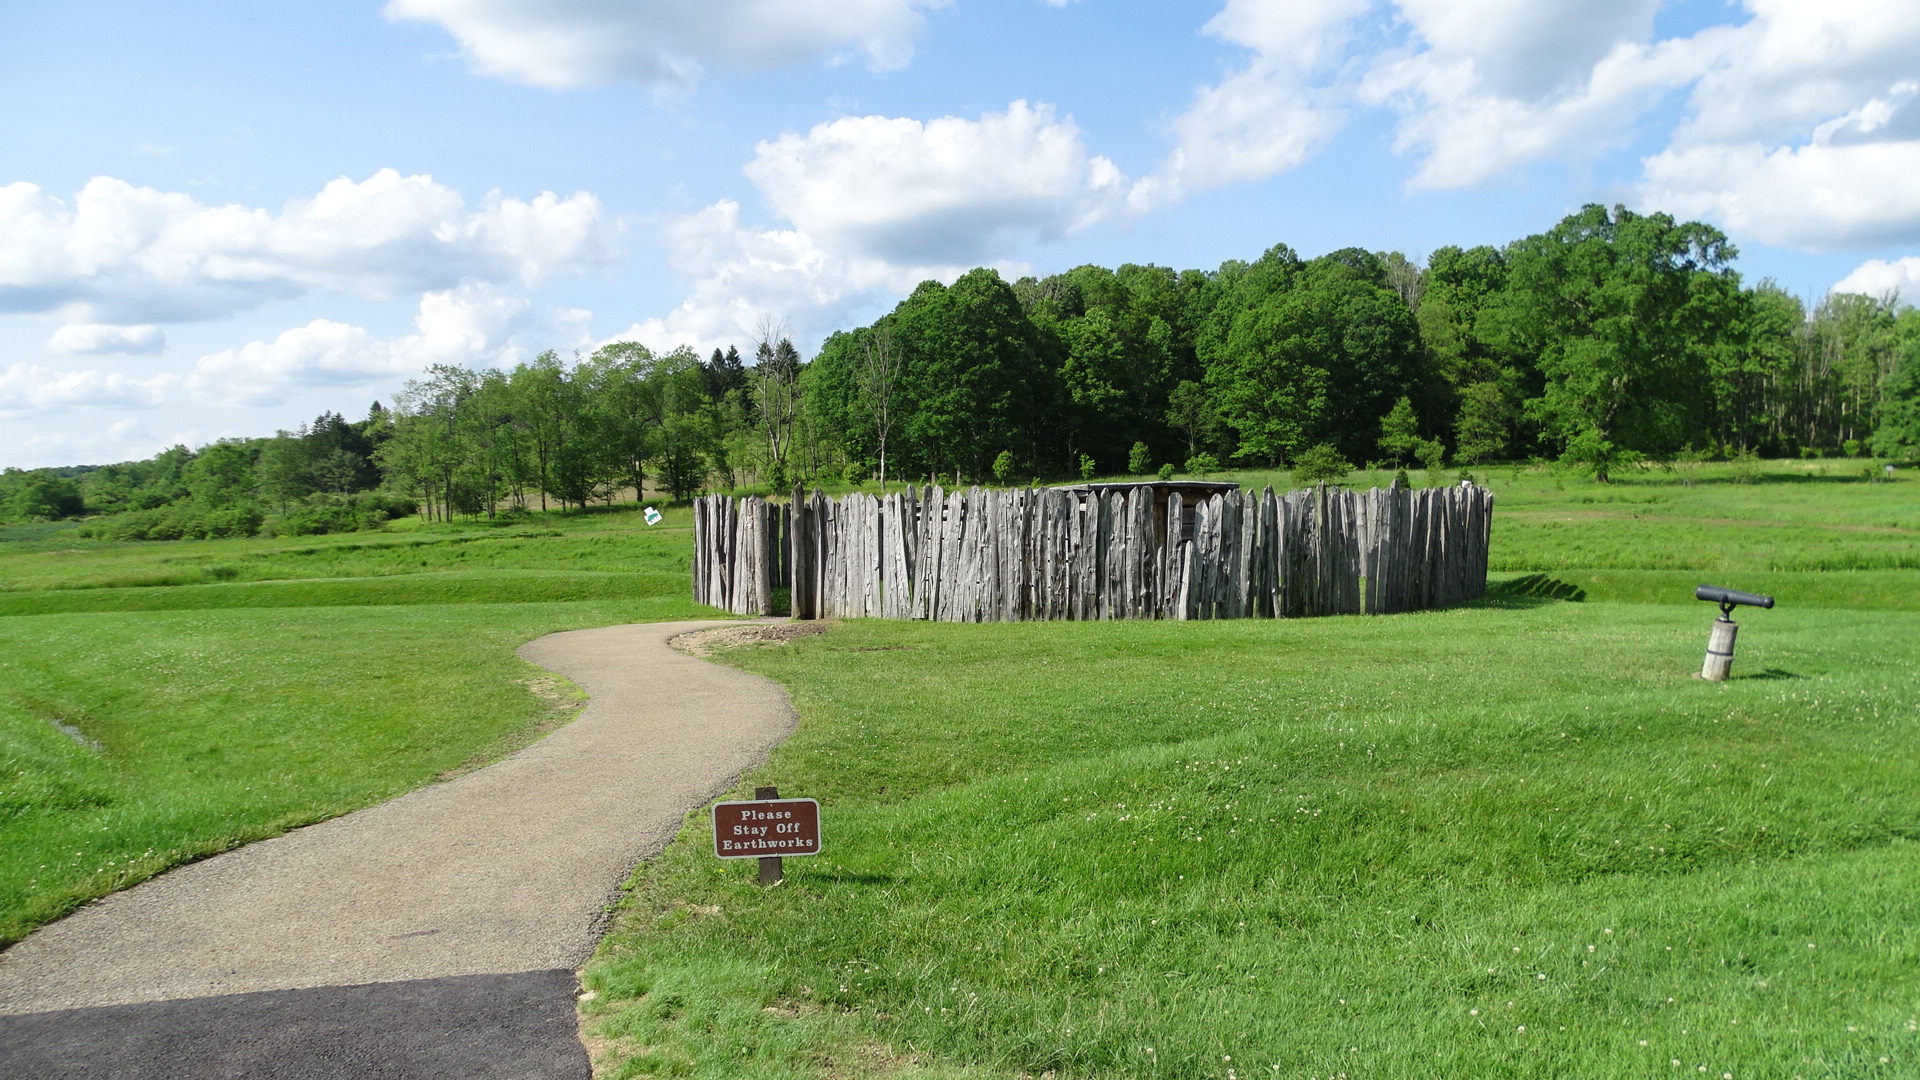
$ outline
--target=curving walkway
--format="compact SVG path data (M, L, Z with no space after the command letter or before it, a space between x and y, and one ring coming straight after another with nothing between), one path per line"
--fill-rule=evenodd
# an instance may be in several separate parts
M179 869L79 910L0 953L0 1075L46 1077L378 1076L587 1077L587 1061L575 1035L573 971L586 961L602 929L608 902L636 862L660 852L689 811L718 795L792 730L795 718L785 691L767 680L679 653L666 644L673 635L725 623L684 622L619 626L554 634L523 645L519 655L584 687L590 702L574 721L507 759L449 782Z

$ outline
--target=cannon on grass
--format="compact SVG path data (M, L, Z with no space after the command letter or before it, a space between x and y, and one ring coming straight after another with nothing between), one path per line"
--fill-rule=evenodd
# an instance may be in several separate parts
M1713 624L1700 678L1711 681L1725 681L1729 677L1738 625L1730 618L1736 606L1752 606L1764 609L1771 609L1776 601L1770 596L1745 592L1704 584L1696 588L1696 599L1716 603L1720 606L1721 615Z

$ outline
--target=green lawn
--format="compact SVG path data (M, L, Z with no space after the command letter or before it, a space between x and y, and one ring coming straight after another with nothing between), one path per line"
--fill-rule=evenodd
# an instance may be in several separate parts
M620 924L588 971L590 1025L609 1041L603 1072L617 1076L1340 1077L1898 1077L1920 1072L1920 524L1920 482L1865 483L1856 464L1787 462L1753 468L1631 473L1604 487L1546 469L1495 469L1494 592L1473 606L1404 616L1263 622L988 625L846 622L825 636L729 657L793 688L803 726L741 790L765 783L824 802L827 850L770 891L750 885L751 865L713 860L704 814L636 880ZM551 630L705 613L686 600L690 531L684 509L653 530L617 511L491 526L402 523L379 535L110 545L49 525L0 530L0 940L174 864L375 801L500 755L566 718L576 697L512 655L515 645ZM1778 594L1776 610L1744 613L1733 682L1695 681L1713 608L1689 599L1701 581Z
M192 859L376 802L508 752L568 716L578 694L513 656L517 645L547 632L632 621L696 617L711 613L687 600L688 515L677 510L658 529L645 529L634 514L556 518L539 530L436 527L412 532L289 540L114 544L78 540L70 530L40 530L0 545L0 717L0 944L86 901Z
M1840 477L1732 484L1705 470L1601 486L1543 473L1497 474L1496 561L1511 584L1468 608L1403 616L1264 622L956 626L860 621L786 647L736 650L731 661L791 686L804 722L751 783L823 800L827 854L788 861L788 882L769 891L751 885L749 867L713 860L704 814L634 884L629 913L586 974L609 1076L763 1077L878 1074L1094 1077L1895 1077L1920 1069L1920 572L1910 572L1917 484ZM1714 608L1690 599L1699 581L1780 591L1779 608L1745 614L1733 682L1695 680ZM1577 518L1604 566L1581 566L1545 526L1598 505L1658 511ZM1764 554L1730 540L1711 556L1686 549L1754 525L1776 531ZM1840 573L1808 570L1826 548L1876 567ZM1586 602L1548 599L1542 580L1578 587Z

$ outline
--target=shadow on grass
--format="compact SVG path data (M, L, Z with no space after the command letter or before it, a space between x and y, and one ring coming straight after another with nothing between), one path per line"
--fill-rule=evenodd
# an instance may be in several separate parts
M1790 680L1807 678L1802 675L1777 668L1767 668L1758 672L1742 675L1732 676L1736 680Z
M1583 602L1588 596L1583 588L1542 573L1532 573L1490 587L1486 596L1493 597L1497 595L1512 598L1523 598L1538 601L1558 601Z

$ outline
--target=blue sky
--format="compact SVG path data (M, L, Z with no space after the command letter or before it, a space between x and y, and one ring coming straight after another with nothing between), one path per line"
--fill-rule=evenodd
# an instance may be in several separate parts
M25 467L128 460L168 446L287 429L329 408L356 418L431 363L501 365L631 337L659 349L748 343L762 320L785 321L805 351L834 329L871 320L922 280L991 264L1009 276L1128 261L1207 269L1283 242L1308 255L1350 245L1422 256L1443 244L1500 244L1543 229L1587 201L1617 203L1716 223L1739 245L1741 271L1815 299L1831 288L1920 296L1920 7L1904 0L1233 0L1197 4L1069 0L413 0L325 5L233 0L225 3L9 5L0 19L0 464Z

